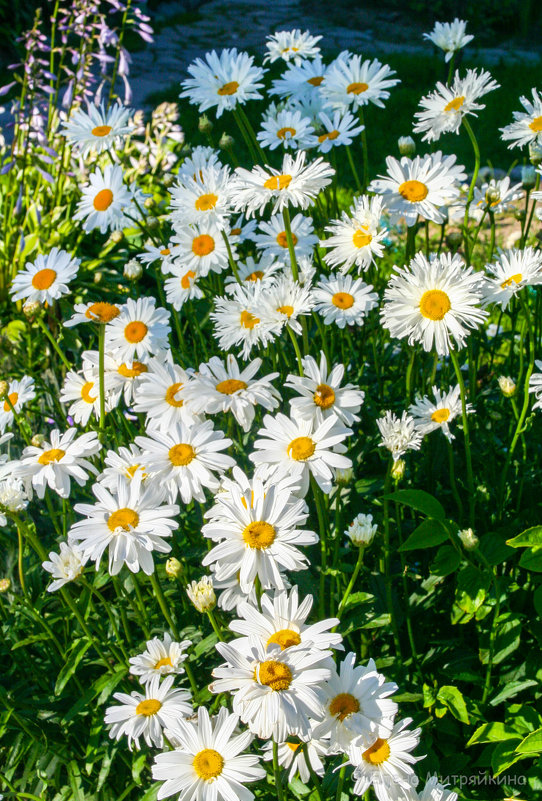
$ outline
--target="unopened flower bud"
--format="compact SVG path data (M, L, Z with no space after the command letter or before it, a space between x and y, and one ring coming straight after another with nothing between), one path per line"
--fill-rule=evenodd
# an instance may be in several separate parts
M353 478L353 468L336 468L336 482L338 486L348 486L351 482Z
M347 537L349 537L352 543L360 547L366 547L372 542L377 530L377 525L372 523L373 519L372 515L358 514L344 532Z
M144 203L143 204L146 209L151 209L154 204L154 199L151 197L147 197L144 201Z
M125 278L132 281L138 280L142 276L143 270L141 263L136 259L130 259L124 266L123 273Z
M23 306L23 313L27 319L31 320L40 312L42 308L41 304L37 301L27 301Z
M167 188L171 187L175 182L176 179L174 174L170 173L166 173L163 178L162 181L163 185Z
M1 381L0 382L0 400L4 399L8 395L9 389L9 384L7 381L3 380Z
M412 137L408 136L399 137L398 142L398 146L399 152L401 156L405 156L411 158L415 156L416 150L416 146L414 141Z
M193 581L186 588L187 593L192 603L199 612L204 613L212 610L216 604L216 596L214 590L212 578L208 576L203 576L199 582Z
M522 222L525 220L526 216L525 209L520 208L516 208L514 211L514 217L517 221Z
M213 129L213 124L206 114L204 114L199 117L198 125L198 129L200 133L206 134L210 134Z
M521 167L521 179L522 185L525 190L531 189L535 186L536 180L536 171L533 165L526 165Z
M490 186L487 190L485 194L485 198L486 202L490 205L494 205L498 204L501 200L501 194L497 186Z
M230 150L234 146L235 142L232 136L224 132L221 137L219 144L219 148L223 150Z
M403 478L405 470L405 461L402 459L397 459L393 464L391 471L391 477L395 480L393 481L399 482Z
M529 145L529 155L531 164L536 167L542 163L542 145L537 142L531 142Z
M45 436L42 434L37 433L33 436L31 440L31 445L35 447L41 447L43 443L45 440Z
M110 234L109 239L108 241L112 243L118 244L119 243L123 240L124 235L122 230L115 230Z
M466 551L470 551L474 550L479 546L479 540L471 528L459 531L459 536L463 545Z
M0 593L5 593L9 590L11 586L11 582L9 578L4 578L0 579Z
M461 232L457 231L452 231L446 235L446 242L449 248L455 251L461 246L463 239Z
M170 557L166 562L165 570L167 575L172 578L176 578L180 576L183 572L183 568L181 563L176 557Z
M505 397L510 398L515 394L516 390L516 385L512 378L505 376L500 376L498 379L499 387L502 393Z
M160 224L158 218L154 216L149 216L146 221L147 225L148 228L153 229L153 230L158 228Z
M96 271L94 274L94 283L97 284L101 283L103 279L103 273L100 271Z

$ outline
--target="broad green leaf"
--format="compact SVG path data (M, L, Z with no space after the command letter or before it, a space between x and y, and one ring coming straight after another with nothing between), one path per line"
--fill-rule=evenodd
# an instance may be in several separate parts
M542 752L542 727L531 733L520 742L516 749L517 753L537 753Z
M390 625L391 621L391 617L389 613L383 613L379 615L370 619L360 627L366 629L371 629L378 628Z
M542 584L538 586L533 595L533 601L534 607L538 615L542 618Z
M442 686L437 693L437 699L448 708L455 718L464 723L469 724L470 722L466 705L462 693L456 687L450 686Z
M513 743L510 741L506 741L497 744L493 751L491 758L491 765L495 776L497 776L504 771L520 760L525 758L525 755L519 754L516 753Z
M433 561L430 566L430 569L433 574L441 576L446 576L452 573L458 568L461 563L461 555L452 545L442 545L437 552Z
M480 743L499 742L506 740L519 739L521 735L501 722L490 722L482 725L477 728L469 740L466 745L469 746Z
M57 678L54 690L55 695L60 695L63 689L76 670L78 665L86 652L92 645L91 641L85 638L75 642L66 661Z
M484 572L472 565L468 565L460 571L457 578L456 601L457 605L465 612L470 615L474 615L485 599L491 580L491 576L488 572Z
M445 520L445 513L444 509L438 500L424 490L412 490L404 489L384 496L384 498L407 506L425 514L428 517L440 520Z
M524 547L542 546L542 526L535 526L526 530L515 537L506 541L507 545L513 548Z
M485 558L490 565L498 565L504 562L514 554L514 550L506 543L501 534L495 532L491 532L481 537L478 550Z
M431 518L427 518L414 530L403 544L398 550L402 552L433 547L447 541L449 537L447 530L439 520Z
M369 593L361 592L357 592L350 595L344 608L351 608L349 607L360 605L374 600L374 595Z
M522 621L519 617L509 616L501 616L498 622L495 641L495 651L493 659L493 664L499 664L505 660L509 655L519 647L522 627Z
M524 551L519 561L519 565L524 568L534 572L542 572L542 548L531 548L531 549Z
M534 680L525 680L523 681L514 681L508 682L504 689L493 698L490 702L490 706L496 706L501 703L501 702L513 697L529 687L536 686L538 683Z

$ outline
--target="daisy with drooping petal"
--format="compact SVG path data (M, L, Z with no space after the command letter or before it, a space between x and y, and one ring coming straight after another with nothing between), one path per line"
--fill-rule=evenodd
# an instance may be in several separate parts
M288 781L292 782L298 774L303 783L308 784L311 779L311 773L307 763L307 757L314 773L318 776L324 776L325 768L322 758L328 754L329 748L329 741L325 739L318 739L312 738L302 741L297 737L278 744L278 764L284 769L288 771ZM268 742L263 745L264 760L270 762L273 758L273 742Z
M514 122L501 129L502 133L502 140L512 142L508 146L509 150L517 145L521 147L534 143L542 146L542 96L534 87L532 90L532 102L525 96L520 96L520 101L526 111L513 112Z
M273 417L266 415L263 422L264 426L258 432L261 438L254 442L255 451L248 456L257 467L256 475L265 478L273 476L276 481L289 475L299 480L301 485L300 494L305 494L308 487L310 475L312 475L324 493L330 494L335 468L348 468L352 466L351 460L344 455L346 447L342 444L347 436L351 435L352 431L341 424L334 413L320 423L309 420L292 419L281 413Z
M445 22L435 22L433 30L429 33L424 33L423 37L445 52L445 62L449 62L452 58L454 53L466 46L474 37L466 32L467 22L456 17L451 23Z
M219 273L228 268L228 250L221 232L213 221L204 221L197 225L187 226L175 226L176 232L171 241L177 246L176 257L170 271L179 277L186 276L188 271L192 271L195 277L206 277L210 271ZM230 245L234 260L236 256L235 246Z
M187 658L186 650L192 643L188 640L177 642L173 641L171 635L166 631L162 640L158 636L146 642L146 650L142 653L129 659L130 665L129 672L133 675L138 676L140 683L145 684L157 675L161 677L171 674L179 675L185 672L182 662Z
M520 199L524 196L524 192L520 183L510 186L510 177L506 176L504 179L500 180L493 179L479 187L475 185L474 190L474 197L472 205L476 208L485 211L490 211L495 214L506 211L510 208L513 201Z
M216 115L218 119L225 110L234 110L238 103L243 104L252 99L259 99L263 96L257 91L263 87L262 80L265 70L254 65L254 58L243 52L238 53L236 48L222 50L219 56L215 50L205 54L205 61L197 57L188 67L188 72L192 77L184 80L180 85L184 88L179 97L187 97L190 103L199 107L200 113L210 108L216 107Z
M192 799L196 801L235 801L252 801L254 794L246 788L246 784L265 778L265 771L258 765L259 757L252 754L242 754L249 746L253 738L249 731L234 736L240 718L222 706L217 716L211 719L206 708L199 706L196 719L186 720L180 717L175 725L167 728L166 735L174 746L174 750L157 755L152 766L152 779L164 781L157 794L158 800L180 793L179 799Z
M335 111L332 117L323 111L321 111L318 116L324 131L318 135L318 150L322 153L328 153L333 147L344 146L348 146L352 143L353 139L363 131L365 126L359 125L357 120L349 111L343 112L339 111Z
M354 55L347 51L342 51L332 64L328 68L325 79L320 88L320 92L324 100L328 102L333 109L344 112L350 109L354 111L371 102L380 107L384 107L383 101L389 98L389 89L399 83L400 79L392 77L396 74L388 65L384 65L376 59L372 61L364 60L361 55Z
M117 488L120 477L131 481L137 473L143 483L148 476L143 461L142 451L133 443L126 447L120 446L118 452L111 450L108 451L104 461L106 466L101 474L98 476L97 481L106 488L114 492Z
M285 385L295 390L300 395L290 400L293 418L320 421L333 414L343 423L349 426L359 420L358 414L364 399L364 392L354 385L349 383L341 386L345 371L344 365L340 364L334 365L329 374L327 360L322 351L319 365L311 355L302 359L303 371L303 376L288 375Z
M271 151L281 146L286 149L297 150L301 149L305 150L314 146L317 142L310 119L304 117L299 110L279 109L272 103L262 120L261 129L256 136L262 147L268 147Z
M292 29L292 30L277 31L273 34L268 36L266 44L267 53L264 59L264 63L268 62L272 63L279 59L299 65L306 59L311 59L320 55L320 48L316 44L322 39L322 35L314 36L307 30L303 32L299 29Z
M280 78L272 81L272 87L269 93L273 95L277 95L284 99L303 99L315 94L325 78L327 67L322 61L321 57L319 56L311 60L306 60L298 64L294 64L290 63L285 71Z
M499 304L503 310L506 309L511 299L517 295L524 287L540 285L542 281L542 252L531 247L521 249L513 249L500 252L497 261L493 264L485 265L490 274L486 276L483 288L484 301L486 304L493 303Z
M83 228L87 233L98 227L101 233L105 233L108 229L115 230L121 229L131 224L131 220L126 217L128 213L133 217L137 216L137 210L133 204L131 191L124 183L122 166L106 164L103 172L99 167L89 177L89 183L83 187L81 200L77 203L77 210L71 219L83 221Z
M415 420L404 410L400 419L392 412L388 410L377 422L382 440L379 444L379 447L384 447L389 450L395 463L409 450L419 450L424 435L416 428Z
M302 334L302 327L297 318L310 314L314 304L310 286L303 286L292 278L290 274L283 274L276 279L271 286L262 293L261 316L263 320L271 325L289 326L298 336Z
M72 113L68 121L63 124L63 133L72 146L76 148L84 158L92 149L98 154L119 145L132 130L132 126L129 122L131 110L123 106L118 98L116 104L107 109L102 101L100 106L89 102L86 113L81 107Z
M171 329L169 323L170 314L167 310L156 306L156 300L151 297L141 297L136 300L129 298L121 308L121 312L106 328L106 349L111 351L116 359L123 362L130 363L136 358L143 358L158 354L169 349L168 338Z
M174 228L181 228L186 225L212 222L222 228L227 221L230 208L229 189L230 167L203 167L196 178L186 177L171 188L171 211L169 216Z
M0 401L0 434L4 434L5 428L12 425L14 417L12 407L18 415L26 403L36 397L34 379L29 376L24 376L19 380L14 380L10 381L4 401Z
M258 250L263 250L266 258L273 258L285 264L290 265L290 257L287 236L282 215L273 215L269 221L260 221L258 228L258 232L254 237L254 241ZM318 236L314 234L314 226L312 220L301 214L297 214L290 220L292 239L295 249L296 258L312 256L315 247L318 243Z
M135 412L146 414L146 427L160 430L167 433L177 422L183 422L188 426L199 419L194 407L188 399L186 392L194 371L190 368L186 371L174 362L170 350L165 358L152 358L147 365L147 371L143 374L134 394L134 402L133 407Z
M300 150L294 157L286 153L280 170L269 166L262 167L257 164L251 171L240 167L236 169L231 183L232 202L236 210L244 210L249 218L257 212L261 214L268 203L273 203L272 215L290 205L304 209L311 205L322 189L330 183L335 170L321 158L306 164L306 153Z
M39 254L34 263L27 262L24 269L18 272L13 279L10 291L13 301L24 300L29 303L34 302L51 304L57 299L69 292L69 283L77 274L81 260L54 246L46 256Z
M60 553L49 552L49 560L42 563L44 570L51 574L54 581L46 587L48 592L53 592L59 589L68 583L77 579L83 572L87 559L81 550L65 542L60 542Z
M240 354L246 360L255 345L265 345L274 340L275 336L279 334L283 323L275 320L264 320L260 315L262 292L258 282L235 287L229 297L215 297L215 310L210 314L215 326L214 335L218 340L219 347L226 352L230 351L233 347L242 346Z
M241 214L232 220L228 237L231 245L236 244L240 244L244 242L253 240L253 235L256 229L257 223L256 219L246 220L244 214Z
M413 129L417 133L424 133L422 140L430 142L438 140L443 133L453 132L458 133L465 115L477 116L476 112L486 107L477 101L482 97L500 86L486 70L477 71L469 69L463 79L456 71L452 84L448 86L438 82L434 91L421 99L420 104L421 110L415 113L416 122Z
M375 256L380 257L385 253L382 241L388 234L387 228L379 228L382 211L383 200L380 196L370 197L364 195L356 201L349 213L343 212L340 220L334 220L324 229L332 235L320 242L321 246L329 249L323 260L332 268L338 268L344 273L348 272L354 264L361 270L365 270L374 262Z
M192 707L190 703L190 693L185 690L172 688L174 676L167 676L161 684L159 674L149 680L144 689L144 694L134 691L129 695L122 693L114 693L113 698L121 703L107 708L104 721L107 726L111 724L110 737L119 740L123 735L127 735L130 751L133 744L139 750L139 740L142 736L149 747L163 747L163 730L175 727L177 721L192 714Z
M97 470L86 457L95 455L101 448L96 432L89 432L77 437L78 429L72 428L61 434L57 428L50 432L50 441L45 440L40 447L28 446L24 449L17 471L17 475L30 480L39 498L44 499L46 485L63 498L69 498L72 477L79 486L84 486L88 478L88 473L97 474Z
M179 525L175 519L179 512L179 507L175 505L162 505L163 492L146 483L142 489L142 474L138 470L131 480L119 476L116 487L111 492L98 483L91 488L98 501L95 505L77 504L73 507L78 514L85 515L87 519L76 521L68 532L69 544L77 544L86 557L94 561L97 569L104 553L107 548L109 561L108 568L110 575L118 574L124 563L133 574L141 570L149 576L154 572L152 552L168 553L172 547L165 541Z
M266 649L258 638L253 638L249 652L245 654L236 649L232 643L217 643L216 648L227 663L213 670L214 681L209 688L213 693L228 692L233 693L233 709L254 734L265 739L272 738L282 743L291 734L308 737L311 727L310 720L321 706L321 683L330 676L330 669L321 664L328 652L298 647L281 650L280 646L273 644Z
M416 428L424 436L433 431L440 429L450 442L455 438L449 427L450 423L462 413L462 408L459 384L445 393L441 393L437 387L433 387L434 401L428 397L418 398L409 408L409 412L414 420ZM467 405L467 413L474 411L469 403Z
M107 324L120 314L120 306L106 302L99 301L97 302L90 302L83 304L74 304L74 313L70 319L63 322L63 326L72 327L80 323L85 323L94 322L100 324Z
M389 330L392 337L401 339L407 337L409 346L417 342L423 345L425 351L435 350L439 355L447 355L452 348L463 348L469 330L480 326L489 314L479 307L482 297L482 276L471 267L466 268L460 255L443 254L433 257L430 262L421 251L412 260L409 266L399 269L391 278L384 294L384 302L380 312L383 326Z
M378 296L373 290L373 286L364 282L361 278L354 279L351 275L344 275L337 273L321 279L313 290L313 298L315 302L315 309L324 319L324 324L328 325L334 323L341 329L348 325L362 325L368 312L377 306Z

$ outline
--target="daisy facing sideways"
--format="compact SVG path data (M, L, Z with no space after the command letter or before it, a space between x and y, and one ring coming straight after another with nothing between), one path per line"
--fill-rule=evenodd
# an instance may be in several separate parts
M451 23L445 22L435 22L433 30L429 33L424 33L423 37L445 52L445 62L449 62L452 58L454 53L466 46L474 37L466 32L466 22L456 17Z
M358 414L364 399L364 392L354 385L349 383L341 386L345 370L344 365L340 364L334 365L329 373L325 355L322 351L319 365L312 356L307 356L302 360L303 370L303 376L289 374L285 385L296 391L299 395L290 400L293 417L310 420L321 420L333 414L345 425L350 425L359 420Z
M483 290L484 304L498 303L504 311L511 300L525 287L540 285L542 281L542 253L532 247L521 249L513 249L500 252L496 262L485 267L490 275L486 275Z
M417 429L413 418L404 410L400 419L392 412L388 410L377 422L382 441L379 443L379 447L384 447L388 449L395 463L409 450L419 450L423 437L422 433Z
M292 782L298 774L303 783L309 784L311 780L311 773L307 763L307 758L314 773L318 776L323 776L325 772L324 759L329 750L329 740L312 738L301 741L297 736L291 736L287 741L278 744L278 765L288 772L288 781ZM264 761L271 761L273 757L273 743L269 741L263 745Z
M69 142L84 158L92 149L98 154L119 145L132 130L129 120L132 111L124 107L118 99L116 104L107 110L103 101L100 106L94 103L88 103L86 112L80 107L72 114L67 122L63 123L63 132Z
M316 44L322 39L322 35L314 36L307 30L303 32L299 29L293 29L289 31L278 31L271 35L267 36L267 40L266 45L267 53L264 59L264 63L268 62L272 63L279 59L289 62L293 62L297 66L301 65L305 59L312 59L320 55L320 48Z
M510 149L516 146L523 147L532 143L542 145L542 96L534 87L532 90L532 101L524 96L520 96L520 101L525 111L513 112L514 122L501 129L502 135L502 139L511 143L507 146Z
M13 279L10 291L13 301L21 300L50 304L70 291L68 284L76 277L81 260L73 257L65 251L54 246L46 256L39 254L34 263L27 262L24 269L18 272Z
M441 393L437 387L433 387L434 401L428 397L418 398L409 408L409 412L414 420L417 430L424 436L433 431L440 429L450 442L455 438L449 427L450 423L462 412L459 384L447 391ZM467 403L467 412L473 412L474 410L471 405Z
M186 639L181 642L174 642L171 636L167 631L162 640L156 637L146 642L146 650L142 653L130 658L130 665L129 672L133 675L138 676L141 683L145 684L155 676L162 677L171 674L179 675L185 672L182 662L188 657L185 651L192 642Z
M24 376L19 380L14 380L10 381L4 401L0 401L0 435L5 432L6 427L11 426L14 418L13 408L16 414L20 413L25 403L36 397L34 379L29 376Z
M354 55L347 51L343 51L328 68L325 79L320 88L321 96L333 109L343 112L350 110L354 112L370 102L380 107L384 107L384 100L388 99L390 94L388 90L400 82L398 78L393 77L397 73L388 66L375 59L371 61L363 59L361 55Z
M64 586L65 584L75 580L82 575L87 560L82 551L77 548L70 545L66 542L60 542L60 553L49 552L49 561L44 561L42 564L43 569L52 575L53 580L47 588L47 592L53 592Z

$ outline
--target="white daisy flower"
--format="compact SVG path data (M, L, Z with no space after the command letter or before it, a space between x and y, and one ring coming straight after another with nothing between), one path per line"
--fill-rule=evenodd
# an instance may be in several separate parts
M287 149L297 150L301 149L305 150L316 145L317 141L310 119L304 117L299 110L279 109L272 103L263 118L260 130L257 135L257 139L263 147L268 147L271 151L281 146Z
M247 594L251 591L257 576L264 589L285 589L280 570L302 570L308 567L307 557L296 547L314 544L319 540L315 532L299 528L307 521L308 510L304 501L293 495L291 482L281 481L279 476L273 483L264 484L257 476L250 483L238 469L234 471L235 482L228 482L228 493L218 493L215 498L215 506L204 515L212 521L203 525L202 534L217 543L204 558L202 564L206 566L216 563L215 576L220 581L238 574L241 591Z
M273 215L269 221L260 221L258 228L258 232L253 239L258 250L264 251L265 256L270 259L272 257L286 265L290 265L290 258L287 238L282 215ZM314 234L314 226L311 219L301 214L296 214L291 220L291 227L292 239L295 249L296 259L302 256L311 257L318 242L318 236Z
M452 84L448 86L438 82L434 91L420 100L421 111L416 112L415 117L416 122L413 129L415 133L424 133L422 140L430 142L438 140L442 134L452 132L459 133L463 118L468 115L477 116L476 112L486 107L478 102L481 97L498 88L498 84L486 70L479 71L468 69L465 77L461 78L458 72L455 73Z
M333 414L343 423L349 426L360 419L357 413L360 409L363 402L365 393L356 386L349 383L341 386L344 377L345 369L344 364L335 364L329 373L325 354L321 351L320 364L311 356L304 357L302 361L304 374L302 377L292 374L288 375L284 385L298 392L299 396L290 400L292 415L295 419L313 420L319 422Z
M433 30L429 33L424 33L423 38L432 41L435 45L446 53L445 58L445 62L449 62L452 58L454 53L466 46L474 37L470 34L466 34L466 28L467 22L456 17L451 23L445 22L435 22Z
M421 729L411 731L406 728L412 721L410 717L395 724L390 735L385 738L368 738L361 744L356 741L350 747L348 753L349 763L355 766L353 777L355 781L354 790L355 795L363 795L369 787L373 786L378 801L390 801L390 788L394 788L394 798L404 797L417 783L417 779L411 766L422 758L413 756L410 752L418 745Z
M513 201L523 198L524 192L520 183L510 186L510 177L508 176L501 180L491 179L488 183L484 183L481 187L475 186L472 206L483 211L490 211L495 214L509 210Z
M302 334L302 327L297 318L310 314L314 304L310 286L304 286L293 280L290 274L285 274L280 277L261 294L261 314L262 320L270 325L279 325L282 329L283 325L290 327L298 336Z
M522 112L513 112L514 122L501 129L502 133L502 140L512 142L508 146L509 150L517 145L521 147L534 143L542 146L542 96L534 87L532 90L532 102L525 96L520 96L520 101L525 110Z
M263 288L268 289L275 279L277 274L284 265L284 262L278 260L272 255L268 255L265 251L261 256L259 262L249 256L242 262L237 262L237 271L241 284L253 285L258 284ZM239 284L236 277L232 276L227 276L225 280L225 291L229 294L234 293L235 289Z
M137 473L142 484L148 476L143 460L142 451L133 443L126 447L120 446L117 451L109 450L104 460L106 466L103 471L97 478L97 482L114 493L119 483L119 477L131 481Z
M218 119L225 110L234 110L238 103L242 105L249 100L263 98L259 91L263 86L262 80L265 70L254 65L254 58L243 52L238 53L236 48L222 50L219 56L215 50L205 55L205 61L198 58L188 66L188 72L192 76L181 83L183 90L179 97L187 97L191 104L199 106L200 113L210 108L216 107L216 115Z
M177 423L184 423L190 427L199 418L192 403L188 398L186 391L193 374L192 368L187 371L174 363L170 350L165 358L153 358L147 363L148 370L142 375L134 394L134 401L133 408L135 412L146 414L146 426L167 433Z
M219 273L228 268L228 254L227 247L221 232L215 223L211 221L203 222L197 225L188 226L184 225L175 227L176 232L171 241L177 246L176 257L170 271L182 278L189 270L193 271L196 277L206 277L210 271ZM235 246L230 243L233 258L236 258Z
M459 795L455 792L449 791L446 786L439 783L437 775L428 778L422 792L417 793L416 801L457 801Z
M249 747L253 737L248 731L233 736L238 726L239 718L222 707L216 717L210 718L206 707L199 706L196 719L186 720L180 717L175 724L167 729L166 735L175 747L170 751L155 756L152 772L153 780L164 780L156 796L161 799L180 793L179 798L201 801L233 801L237 799L252 801L255 795L247 789L246 784L265 778L265 771L258 766L259 756L251 754L240 754Z
M414 420L416 428L424 436L433 431L440 429L450 442L455 438L449 427L450 423L462 413L462 408L459 384L445 393L441 393L437 387L433 387L434 401L426 396L415 400L408 410ZM472 406L468 403L466 412L473 412Z
M535 286L542 283L542 252L531 247L521 249L512 249L500 252L497 261L493 264L485 265L490 274L486 276L483 288L484 301L486 304L493 303L499 304L504 311L510 302L525 286Z
M408 450L419 450L423 439L423 435L416 427L414 419L404 410L400 419L392 412L388 410L385 415L376 421L379 429L382 440L378 446L388 448L393 458L393 462L397 462Z
M89 432L77 437L77 429L71 428L61 434L57 428L50 432L50 441L45 440L40 447L28 446L23 451L17 473L24 480L30 480L39 498L44 499L46 485L63 498L69 498L72 477L79 486L84 486L88 478L88 473L97 474L97 470L86 457L95 455L101 448L96 432Z
M78 425L86 426L93 413L96 420L100 418L100 393L98 376L93 374L93 371L87 369L79 372L70 371L66 374L59 398L60 402L69 404L68 413ZM105 408L107 414L113 407L110 398L106 392L105 401ZM105 385L111 384L111 374L106 374L105 379Z
M111 351L117 360L131 364L135 358L143 358L160 353L169 349L168 336L171 330L169 323L170 313L165 309L156 307L156 300L151 297L141 297L136 300L129 298L121 308L120 314L106 327L105 338L107 350Z
M77 274L81 260L71 256L65 251L54 246L46 256L39 254L33 263L27 262L24 269L18 272L13 279L10 291L12 297L12 301L23 300L30 303L35 302L51 304L57 299L69 292L69 283Z
M198 581L192 581L186 588L187 595L197 610L203 614L213 609L216 605L216 597L214 589L214 582L212 577L208 576L204 576Z
M139 740L142 736L148 746L161 748L163 744L163 730L175 727L177 721L192 714L192 707L190 703L190 693L184 689L172 689L174 676L167 676L160 685L160 675L156 675L144 686L145 694L134 691L129 695L122 693L115 693L113 697L121 704L106 708L104 723L111 726L110 737L119 740L123 735L127 735L130 751L133 744L139 750Z
M65 542L60 542L60 553L49 552L49 560L42 563L44 570L51 574L54 580L47 587L47 592L53 592L59 589L68 583L77 579L83 572L87 559L81 550Z
M129 226L133 223L126 215L137 218L138 212L133 203L133 193L124 183L123 171L121 166L107 164L103 171L99 168L89 176L89 183L82 188L82 196L72 217L73 220L83 220L83 230L87 233L98 227L103 234L108 230L117 230Z
M529 381L529 392L535 393L535 402L533 405L533 409L542 408L542 372L533 372ZM542 371L542 361L536 359L535 365L539 371Z
M185 177L170 189L172 210L169 216L174 228L178 227L182 230L187 224L196 224L212 222L223 228L230 211L229 184L231 175L229 167L213 167L201 168L196 178Z
M142 448L144 462L149 474L149 482L153 487L162 488L171 503L180 495L184 504L188 504L193 498L201 503L205 501L204 487L214 492L219 488L219 481L215 473L221 473L235 465L235 460L226 454L218 453L232 445L232 440L224 437L223 431L214 429L212 421L194 422L190 427L179 421L170 425L167 431L152 428L147 431L148 436L135 438L136 444Z
M351 208L349 213L343 212L340 220L332 220L330 224L325 227L326 232L332 234L327 239L320 242L321 246L330 250L324 257L324 261L332 268L338 268L344 273L348 272L352 266L356 265L359 270L365 270L374 262L375 256L381 257L385 251L382 242L388 234L387 228L379 228L382 214L383 199L379 196L370 197L363 194Z
M282 324L276 321L264 320L261 316L261 306L263 293L258 282L235 287L230 297L215 297L215 309L210 316L215 326L214 335L218 340L219 347L226 352L230 351L233 347L242 346L240 353L243 359L247 359L253 347L257 345L263 346L274 340L275 336L279 334Z
M208 146L200 146L195 147L191 150L190 155L185 158L178 171L178 179L182 182L191 178L195 180L203 174L203 171L213 167L218 170L223 166L220 160L218 151Z
M288 782L292 782L298 774L303 783L309 784L311 780L311 773L307 764L307 757L314 773L318 776L324 776L325 768L322 758L328 755L329 741L325 739L316 739L312 738L302 741L298 738L278 744L278 765L288 772ZM264 761L271 761L273 757L273 743L269 741L263 744Z
M131 110L124 107L118 99L116 103L107 110L103 101L100 106L94 103L88 103L86 112L79 108L72 113L68 121L64 122L62 132L70 144L84 157L92 150L97 154L120 145L133 128L129 121Z
M106 393L106 398L112 407L117 407L122 393L124 396L124 401L127 406L131 405L141 382L142 376L148 372L147 364L135 359L124 361L106 351L104 362L104 369ZM91 375L95 383L98 381L99 351L84 351L83 356L84 370L92 370Z
M312 734L315 738L330 737L330 749L334 753L347 751L352 742L358 741L361 736L367 739L374 737L387 737L392 733L394 719L398 708L397 704L389 698L398 688L394 682L386 682L384 676L377 672L374 661L370 659L367 666L355 665L356 657L354 653L348 653L340 664L339 673L333 669L323 688L324 697L321 710L313 727Z
M146 650L142 653L130 658L130 665L129 672L133 675L138 676L141 683L145 684L156 676L162 677L171 674L179 675L185 672L182 662L187 658L186 649L192 644L190 640L184 640L180 642L173 641L171 635L166 632L161 640L158 636L146 642Z
M247 602L253 605L257 605L256 587L254 585L249 593L244 593L241 589L239 579L236 574L227 579L218 580L214 578L214 586L219 593L218 598L218 606L225 611L229 612L235 610L242 602ZM210 569L213 573L217 565L211 565ZM285 586L290 587L289 582L285 581Z
M107 324L120 314L120 306L106 302L97 301L99 302L90 302L83 304L74 304L74 313L70 319L62 323L67 327L72 327L80 323L85 323L94 322L100 324Z
M69 544L76 543L89 559L93 560L97 570L104 552L108 550L108 570L111 576L118 574L124 563L133 574L141 570L149 576L154 572L152 552L168 553L172 547L162 538L169 537L179 525L175 519L179 512L178 505L161 505L163 493L147 483L141 488L142 476L138 470L131 480L119 476L116 487L111 492L97 482L91 489L99 502L95 504L75 504L74 511L87 517L73 524L68 533Z
M299 97L295 97L289 100L288 104L290 108L299 110L303 115L311 120L313 125L316 129L321 126L320 113L324 112L328 114L333 113L333 109L329 103L323 98L319 89L309 94Z
M337 273L322 278L313 290L313 298L315 302L315 309L324 319L324 324L328 325L334 323L341 329L348 325L362 325L368 312L378 305L378 295L373 290L373 286L364 282L361 278L354 279L351 275L344 275Z
M383 195L384 203L390 214L390 221L395 224L404 216L407 226L415 225L419 214L424 219L439 223L444 222L445 217L440 208L460 197L459 181L464 181L467 177L463 167L455 164L456 160L455 155L443 156L441 151L423 157L417 156L413 159L402 157L400 161L390 156L386 158L388 174L372 181L368 190Z
M267 36L266 49L267 47L267 53L264 59L264 63L268 62L273 63L279 59L299 65L306 59L311 59L319 56L321 48L316 45L322 39L322 35L314 36L307 30L303 32L299 29L293 29L291 30L278 31L271 35Z
M270 383L280 375L275 372L261 378L255 378L256 374L261 366L263 360L256 358L241 371L233 354L228 354L225 363L217 356L212 356L208 363L201 364L186 390L186 397L190 399L192 407L199 413L210 415L231 412L244 431L249 431L255 416L255 408L258 404L270 412L279 406L280 392Z
M320 423L307 420L290 419L282 413L272 417L267 414L264 418L264 426L258 432L261 438L254 442L255 451L248 456L257 467L256 475L265 479L272 477L277 481L290 475L301 482L300 495L306 494L311 473L322 490L328 495L331 491L335 468L350 468L353 462L344 455L346 447L342 444L347 436L352 435L352 430L340 424L337 416L333 414Z
M372 61L364 60L361 55L354 55L347 51L342 51L328 69L326 73L325 79L320 88L320 93L333 109L344 112L350 109L354 111L371 102L380 107L384 107L383 101L389 98L389 89L399 83L400 79L392 77L396 74L388 65L384 65L376 59Z
M377 524L373 524L373 516L369 514L365 514L359 513L353 520L346 529L344 533L350 540L352 544L361 547L366 547L370 545L376 534L378 528Z
M231 183L232 202L236 210L244 210L249 218L257 212L262 213L268 203L273 203L272 215L290 205L305 209L311 204L323 188L331 182L335 170L320 157L305 165L306 153L300 150L294 157L286 153L280 170L269 166L263 167L257 165L250 171L240 167L236 169Z
M447 355L454 347L463 348L470 329L475 329L487 318L488 313L479 307L482 297L482 277L471 267L465 268L462 256L443 253L429 261L421 251L412 260L409 266L399 269L391 278L384 294L384 302L381 308L381 319L383 326L389 330L392 337L401 339L407 337L409 345L421 343L425 351L435 350L439 355Z
M365 125L359 125L357 119L348 111L344 112L339 110L334 112L332 117L323 111L319 112L319 118L323 131L318 137L318 150L322 153L328 153L333 147L344 146L349 146L352 142L364 129Z
M171 304L176 311L180 311L184 303L188 300L198 300L204 297L204 293L197 284L199 278L194 270L183 268L179 264L169 271L175 274L164 282L164 286L167 302Z
M316 93L324 80L327 69L320 56L318 56L312 60L304 60L299 64L289 63L285 71L280 78L272 81L272 88L268 91L272 95L277 95L284 99L303 99Z
M178 252L173 243L165 242L157 246L152 241L145 244L145 250L136 257L144 264L151 264L154 262L159 261L161 265L161 270L163 274L167 274L171 272L171 266L174 259Z
M330 676L330 669L321 665L323 658L328 652L298 647L281 650L279 645L272 645L266 649L257 638L253 638L249 654L240 653L232 644L218 642L216 648L227 663L213 670L214 682L208 687L212 693L229 692L233 694L233 709L254 734L264 739L272 738L279 742L284 741L291 733L306 738L311 729L309 717L313 717L320 707L322 691L320 684Z
M22 480L15 475L19 463L18 461L6 462L0 461L0 526L7 526L8 522L5 512L17 513L22 512L28 505L29 497L26 491L31 492L30 488L25 485Z
M231 245L236 244L240 244L246 241L252 241L254 233L258 222L254 219L246 221L244 213L232 220L232 226L229 233L229 240Z
M34 379L25 375L19 380L13 380L9 382L6 400L0 402L0 434L4 434L6 428L12 425L14 417L12 407L14 408L16 414L19 414L26 403L36 397Z

